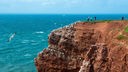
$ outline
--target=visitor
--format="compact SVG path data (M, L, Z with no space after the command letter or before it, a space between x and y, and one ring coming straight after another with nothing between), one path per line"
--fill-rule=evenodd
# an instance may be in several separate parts
M88 17L87 20L88 23L90 21L90 17Z
M94 17L95 22L96 21L96 17Z
M90 19L91 23L93 20L92 16Z
M122 20L124 20L124 17L122 17Z

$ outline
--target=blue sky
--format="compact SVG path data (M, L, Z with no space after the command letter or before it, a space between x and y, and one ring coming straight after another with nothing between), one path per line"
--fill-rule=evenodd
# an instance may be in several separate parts
M114 14L112 13L117 14L124 14L128 13L128 0L0 0L0 13L15 14L15 13L20 14Z

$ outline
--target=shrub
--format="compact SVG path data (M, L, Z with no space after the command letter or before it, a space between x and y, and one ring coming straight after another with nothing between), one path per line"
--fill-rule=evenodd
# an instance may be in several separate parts
M112 21L113 20L98 20L94 22L108 22L108 23Z
M117 38L119 40L125 39L125 36L123 35L118 35Z
M124 31L128 33L128 26L126 26Z

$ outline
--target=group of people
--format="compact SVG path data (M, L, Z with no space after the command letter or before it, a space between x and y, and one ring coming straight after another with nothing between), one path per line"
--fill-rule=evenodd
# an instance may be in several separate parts
M95 20L94 21L98 20L97 19L97 17L92 17L94 18L90 17L87 17L87 22ZM124 16L120 19L123 20L125 19Z
M87 19L88 23L90 21L94 21L92 20L96 21L96 17L91 18L93 17L88 17ZM93 20L93 18L94 18L94 19Z

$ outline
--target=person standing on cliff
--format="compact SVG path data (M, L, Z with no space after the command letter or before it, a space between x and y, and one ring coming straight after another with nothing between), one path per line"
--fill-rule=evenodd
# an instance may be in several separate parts
M96 17L94 17L95 22L96 21Z
M92 16L90 19L91 23L93 20Z
M90 20L90 17L87 17L87 22L91 21Z
M124 20L124 16L123 15L122 20Z
M96 15L94 18L94 23L93 21L94 25L96 22Z

